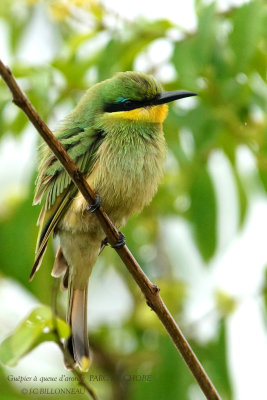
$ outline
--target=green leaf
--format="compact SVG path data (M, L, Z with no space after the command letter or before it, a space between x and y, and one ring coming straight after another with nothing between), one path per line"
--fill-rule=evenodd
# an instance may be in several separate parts
M75 52L77 52L80 46L94 38L98 32L97 28L96 30L91 31L83 33L79 33L75 35L71 36L70 40L66 43L66 47L67 47L71 54L75 54Z
M173 62L178 73L179 84L189 89L196 90L196 80L198 76L202 76L204 69L208 68L216 55L217 48L216 39L216 8L214 2L208 6L202 8L199 17L199 25L197 33L193 36L178 42L175 45L173 56Z
M46 306L39 306L17 327L13 334L3 341L0 347L0 360L5 364L9 366L15 366L21 358L42 342L50 340L57 342L58 338L55 332L55 321L57 326L57 330L60 338L67 338L70 334L70 329L67 323L59 318L54 319L53 317L52 310Z
M6 376L6 372L2 366L1 364L0 367L0 376L1 394L1 398L7 400L16 400L28 398L23 394L18 392L18 391L12 383L8 380Z
M195 49L196 38L191 38L184 41L177 42L175 45L174 50L172 61L173 61L175 68L178 73L178 80L181 87L185 87L189 90L194 90L196 86L196 82L198 71L197 64L193 60L193 56Z
M196 37L194 53L193 52L192 57L198 65L198 68L207 66L212 60L212 56L216 54L216 4L212 2L209 6L201 7L201 11L199 13L198 32Z
M37 236L37 231L36 222L40 211L40 207L32 207L33 182L28 190L29 195L27 199L15 198L11 196L6 196L4 206L5 212L0 215L0 243L4 243L0 252L0 258L1 272L6 276L16 280L37 297L41 303L50 303L50 291L52 279L50 271L54 261L54 251L50 242L44 258L42 267L38 272L38 276L30 283L28 278L34 259L34 255Z
M217 334L215 339L202 346L198 344L192 346L209 376L223 399L228 400L232 399L232 391L230 375L228 367L227 356L227 339L225 322L224 318L220 323Z
M262 291L263 298L265 310L264 316L266 322L267 319L266 317L267 315L267 266L265 266L264 275L264 276Z
M267 56L266 49L261 49L259 45L258 48L257 48L252 61L252 69L258 72L264 82L266 80L267 62ZM267 24L267 19L266 22Z
M183 115L179 115L177 119L180 125L189 129L193 133L196 150L197 153L200 154L202 149L205 152L210 148L214 147L218 137L220 135L222 127L222 120L218 118L214 109L211 105L201 101L196 107L188 111Z
M247 212L248 202L247 195L240 177L235 167L233 167L233 175L235 180L238 198L239 204L239 226L242 227L243 223L244 223Z
M14 135L18 135L22 134L25 127L28 122L28 118L25 115L20 109L19 112L16 117L8 127L8 130Z
M60 318L56 318L56 322L57 328L58 333L61 339L65 339L69 337L71 332L70 333L70 328L68 324L63 320Z
M262 25L262 6L260 1L252 1L239 8L234 12L232 20L233 24L233 31L229 38L229 41L232 48L235 64L235 68L237 72L246 71L251 58L255 50L258 39L261 31Z
M195 238L203 258L207 261L213 256L216 248L216 203L214 189L209 173L202 165L197 172L190 191L191 199L191 207L189 213L189 218L194 227Z
M95 61L98 68L98 78L100 81L108 78L117 72L122 71L132 70L135 59L150 43L159 38L163 37L168 29L172 27L172 25L169 21L163 20L152 22L144 21L143 20L129 29L126 35L122 37L117 34L113 36L99 54ZM110 62L107 63L107 58Z
M161 336L159 339L159 345L156 353L157 357L157 361L152 370L147 361L138 366L137 372L133 372L133 376L144 375L152 378L150 382L142 381L137 383L133 382L131 386L131 400L144 399L169 399L167 400L187 399L188 391L193 382L193 378L189 371L185 366L184 362L181 357L178 357L168 336Z
M228 294L221 290L218 290L215 292L215 296L216 306L219 311L223 316L227 316L235 311L236 307L236 300Z

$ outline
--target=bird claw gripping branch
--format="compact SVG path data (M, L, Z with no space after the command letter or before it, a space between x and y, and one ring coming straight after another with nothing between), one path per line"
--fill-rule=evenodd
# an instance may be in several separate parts
M97 209L99 209L102 204L102 199L100 195L96 194L96 199L94 203L90 205L88 205L86 206L86 210L92 212L90 213L94 213Z
M126 238L123 234L122 232L119 232L120 237L119 238L115 244L111 246L112 248L119 249L123 247L126 243Z

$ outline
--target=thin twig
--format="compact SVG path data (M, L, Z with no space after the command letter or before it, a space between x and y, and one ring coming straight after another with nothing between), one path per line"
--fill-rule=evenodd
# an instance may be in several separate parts
M107 353L96 343L91 339L90 346L93 352L93 357L96 364L110 375L113 395L114 400L124 400L128 398L128 381L124 379L126 373L122 365L115 360ZM64 355L64 349L62 345L58 331L56 322L56 318L60 317L57 306L57 297L60 284L60 279L54 279L51 291L51 305L53 320L54 331L57 337L57 343ZM82 373L79 375L82 376Z
M129 398L129 380L125 379L127 373L123 364L112 357L101 347L95 342L91 338L90 345L92 349L94 362L110 376L110 380L112 391L112 398L115 400L125 400Z
M98 400L98 399L95 393L85 380L83 375L81 371L75 368L72 371L73 374L78 378L79 382L80 385L85 388L85 389L91 396L93 400Z
M169 311L163 301L159 293L159 288L150 281L141 268L125 244L122 248L116 250L118 254L142 291L146 299L148 305L154 310L172 339L173 342L184 359L188 367L208 400L219 400L220 397L211 381ZM70 176L72 180L84 197L88 204L93 204L96 199L95 195L81 172L70 158L68 154L41 118L28 99L18 85L10 69L3 64L0 59L0 73L10 90L13 96L13 102L23 110L50 148L62 164ZM114 245L119 238L119 234L116 228L101 206L95 213L111 245Z
M64 356L64 348L58 331L57 326L56 318L58 317L57 310L57 296L59 285L59 279L55 279L52 287L51 296L51 307L52 311L53 319L54 332L57 337L57 343L59 347L63 354ZM82 372L74 368L71 372L78 378L78 383L86 390L89 395L94 400L98 400L98 399L95 393L92 388L88 385L83 376Z

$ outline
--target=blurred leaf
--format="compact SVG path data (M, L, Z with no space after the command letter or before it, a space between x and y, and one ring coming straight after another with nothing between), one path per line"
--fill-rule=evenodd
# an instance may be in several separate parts
M134 371L130 373L137 376L147 375L151 375L151 381L140 381L138 385L134 381L132 384L130 390L131 393L130 400L141 399L162 399L174 400L187 398L186 394L193 382L193 378L189 370L185 367L184 362L175 350L173 345L167 336L162 336L160 339L159 345L156 352L157 354L157 361L153 368L154 369L149 368L149 364L144 362L143 365L141 364L136 372Z
M94 30L89 32L84 33L80 33L76 35L72 36L67 44L68 49L73 55L77 51L80 46L86 42L90 41L91 39L95 37L95 36L98 32L98 30Z
M196 65L200 68L207 67L212 61L212 57L215 53L216 47L216 23L217 25L216 16L216 5L214 1L210 5L202 7L199 13L198 18L198 33L196 37L195 44L195 48L193 54L191 55L192 63L194 59Z
M86 89L84 83L85 75L87 71L94 63L94 59L85 59L78 62L75 57L71 57L66 59L63 57L59 57L54 60L52 64L54 68L55 68L63 74L66 79L67 83L69 89L84 90ZM66 95L69 96L69 91Z
M262 5L261 1L256 0L247 3L243 5L239 8L234 11L232 20L233 26L233 30L229 38L230 45L232 46L233 54L235 62L235 67L236 71L246 71L251 58L255 49L256 44L262 27Z
M264 276L262 292L263 296L264 303L265 309L265 313L264 317L266 321L267 311L267 267L266 265L264 272Z
M54 252L50 243L49 245L42 266L31 283L29 280L29 276L31 268L33 264L35 251L35 245L38 231L36 224L40 207L32 207L32 200L33 186L29 190L29 194L27 199L19 199L19 202L16 202L16 206L11 208L11 199L6 198L6 203L7 210L4 216L0 217L0 242L5 244L1 247L0 258L1 271L7 276L14 278L35 295L41 301L45 303L50 303L50 293L52 278L50 273L54 258Z
M209 342L203 346L197 344L193 345L193 348L203 365L207 373L211 379L218 391L222 399L227 400L231 400L233 399L231 382L228 361L227 358L227 338L226 331L225 320L222 320L219 327L217 331L216 338Z
M200 252L205 260L209 260L214 254L216 247L216 238L217 234L216 227L216 203L213 185L209 174L207 170L203 168L199 168L199 171L196 172L196 177L193 183L190 191L191 199L191 207L189 211L189 217L194 227L194 233Z
M184 40L178 41L175 45L173 56L173 62L178 73L178 80L180 85L196 91L197 83L196 81L198 77L203 75L203 68L206 69L212 62L217 50L216 39L216 17L215 13L216 9L214 2L208 6L202 7L199 14L198 25L198 34L190 36Z
M234 312L236 308L236 300L232 297L230 296L226 293L220 290L217 290L215 293L216 306L219 311L224 317Z
M1 393L1 397L6 400L12 400L25 399L25 395L21 393L18 392L14 387L11 382L10 383L6 377L6 372L5 374L4 370L0 364L0 379ZM27 395L26 398L28 398Z
M58 318L54 321L51 309L45 306L41 306L32 311L32 312L27 319L26 319L18 326L13 334L3 341L0 347L0 358L3 363L9 366L15 366L21 358L43 341L51 340L56 342L58 341L57 336L54 331L54 322L56 322L60 338L67 338L70 334L70 329L66 322Z
M194 37L186 40L175 43L174 51L173 56L173 62L177 72L178 72L178 82L181 87L185 87L189 90L196 90L196 81L198 74L198 65L194 62L192 62L192 56L195 50L196 39Z
M149 44L158 38L164 36L166 32L172 25L169 21L163 20L152 22L144 21L129 31L129 35L125 37L120 37L118 34L111 38L101 53L100 51L95 61L98 67L98 78L100 81L108 78L117 72L122 71L132 70L135 59ZM109 63L105 62L108 58Z
M205 161L207 160L208 152L206 152L210 150L216 146L221 134L223 121L216 116L216 110L211 108L210 104L206 104L201 98L201 102L195 107L189 110L183 115L177 115L177 119L182 127L185 127L191 131L194 137L194 141L196 149L196 153L195 157L197 158L202 155L205 157Z
M173 316L177 315L181 313L183 309L184 301L187 297L188 292L186 283L182 281L176 281L170 280L163 279L159 280L154 281L160 289L161 295L167 307L170 311Z
M235 167L233 169L233 175L235 180L237 191L238 198L239 204L239 225L241 228L245 220L245 218L247 214L248 201L246 193L244 188L244 184L243 184L237 171Z
M267 59L266 44L261 40L260 39L260 44L256 47L254 56L252 60L253 68L254 71L257 71L263 80L264 82L266 79L267 63ZM267 22L267 17L266 20Z
M20 111L12 122L7 128L9 132L15 135L18 135L22 133L24 128L26 127L27 123L29 123L28 119L24 113Z

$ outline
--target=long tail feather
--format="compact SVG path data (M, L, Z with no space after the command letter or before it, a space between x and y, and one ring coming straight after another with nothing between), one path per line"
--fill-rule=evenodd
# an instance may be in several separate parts
M71 334L70 338L66 341L65 345L65 349L67 353L65 356L65 366L68 368L73 368L73 364L77 363L80 367L82 371L87 371L90 365L89 348L88 334L87 327L87 303L88 283L84 289L74 289L70 282L69 297L69 306L68 311L67 320L71 327Z

